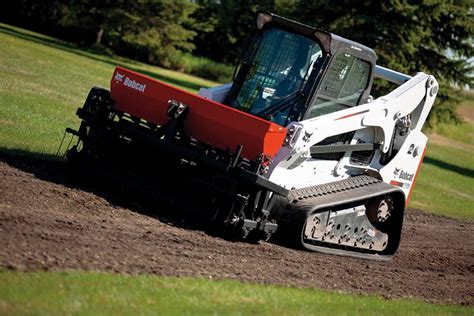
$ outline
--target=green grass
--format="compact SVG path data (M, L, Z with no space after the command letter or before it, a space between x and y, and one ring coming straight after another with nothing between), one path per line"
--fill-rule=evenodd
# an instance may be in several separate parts
M209 78L221 82L232 82L232 76L234 71L234 67L226 64L218 63L206 58L194 56L190 54L183 54L180 61L179 60L180 67L184 72L195 75L201 77Z
M442 215L473 220L474 216L474 125L471 111L470 117L465 117L465 122L457 125L449 124L439 124L432 129L427 131L430 135L425 159L415 186L411 200L410 206L418 208ZM463 98L459 108L463 107L465 111L469 109L474 109L474 91L464 91L460 93Z
M121 65L167 82L190 91L196 91L202 86L212 86L216 83L192 76L122 58L105 56L82 50L70 44L45 36L3 24L0 25L0 147L5 149L48 154L55 153L66 127L77 127L79 121L75 115L75 110L82 105L89 90L94 85L108 87L115 65Z
M402 299L388 300L375 296L342 294L310 289L289 288L277 286L267 286L229 281L213 281L202 279L160 277L143 275L137 276L118 275L106 273L62 272L33 272L25 273L6 271L0 271L0 315L22 315L107 314L115 315L120 314L156 314L195 315L199 314L272 315L415 315L423 314L436 315L473 315L474 308L430 304L414 300L406 300Z
M462 92L461 90L461 95L464 99L464 100L460 105L460 106L464 105L468 105L469 106L474 107L474 90L463 90Z
M464 123L456 125L451 124L440 124L428 131L429 137L426 156L414 189L410 206L418 208L442 215L473 220L474 216L474 125L470 116ZM474 93L470 91L464 91L460 93L464 99L458 107L474 108Z
M467 123L465 122L458 125L450 124L445 124L443 123L436 126L431 132L463 143L468 144L473 144L474 136L474 125L471 123Z
M460 148L428 144L427 153L417 180L411 199L410 206L418 208L442 215L467 219L474 219L474 159L472 147L458 147Z
M122 58L102 55L80 49L71 44L42 35L6 25L0 23L0 93L0 150L18 151L31 155L44 155L51 157L56 151L66 127L78 127L79 121L75 115L76 108L82 105L91 86L96 85L107 87L115 65L121 65L165 81L190 91L195 91L201 86L211 86L217 83ZM450 146L449 141L442 144L433 143L430 139L426 158L417 181L411 201L411 206L440 214L461 218L474 219L473 190L474 125L470 122L459 125L439 125L432 131L455 141L455 146ZM465 92L463 105L474 106L474 94Z
M430 130L428 130L429 133L433 133L467 144L474 145L474 126L473 122L474 102L474 91L463 91L459 93L463 99L457 108L464 108L464 111L470 111L471 113L470 118L464 118L465 122L457 125L451 124L447 124L443 123L439 124Z

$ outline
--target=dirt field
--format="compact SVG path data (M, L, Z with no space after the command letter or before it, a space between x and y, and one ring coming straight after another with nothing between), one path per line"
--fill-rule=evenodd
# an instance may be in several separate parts
M182 224L170 221L158 214L152 217L147 209L127 201L127 196L113 196L98 192L88 192L68 180L61 164L39 160L5 157L0 156L0 267L22 270L49 269L77 269L109 271L134 274L143 273L177 276L199 276L209 278L228 278L246 281L294 286L300 286L359 293L371 293L391 297L418 298L429 302L474 305L474 224L424 213L416 210L407 210L402 246L395 258L388 262L379 262L325 255L290 249L269 243L257 245L231 242L208 235L202 231L182 228Z

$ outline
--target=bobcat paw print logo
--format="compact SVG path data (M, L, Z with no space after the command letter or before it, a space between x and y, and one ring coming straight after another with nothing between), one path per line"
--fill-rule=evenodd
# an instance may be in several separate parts
M119 73L120 72L116 72L115 76L114 78L117 83L120 82L124 81L123 80L124 75Z
M308 142L309 142L311 137L313 134L314 133L309 133L305 131L305 135L303 137L303 141L307 143Z
M394 172L394 176L399 176L400 172L401 169L399 168L395 168Z

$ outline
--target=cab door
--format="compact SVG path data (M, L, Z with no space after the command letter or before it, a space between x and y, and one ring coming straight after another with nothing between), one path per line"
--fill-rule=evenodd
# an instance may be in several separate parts
M304 119L307 119L331 113L353 107L363 103L367 100L372 82L373 65L368 61L356 55L349 48L341 48L333 57L309 105Z
M372 76L374 65L363 57L357 54L351 49L345 47L340 49L332 58L308 106L304 119L308 119L339 111L365 103L369 95L372 82ZM338 145L350 143L354 136L354 132L345 133L326 138L317 145ZM314 159L339 160L344 156L344 152L334 152L336 153L311 154Z

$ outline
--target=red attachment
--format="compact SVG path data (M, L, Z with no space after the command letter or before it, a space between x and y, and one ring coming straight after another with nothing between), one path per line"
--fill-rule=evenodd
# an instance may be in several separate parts
M274 123L185 91L162 82L121 67L116 67L111 83L111 96L114 101L113 107L120 111L161 126L170 119L166 114L169 100L175 100L189 106L189 112L184 121L185 133L200 141L222 149L235 150L239 144L243 146L242 156L255 161L260 153L272 157L279 151L286 133L286 129Z

